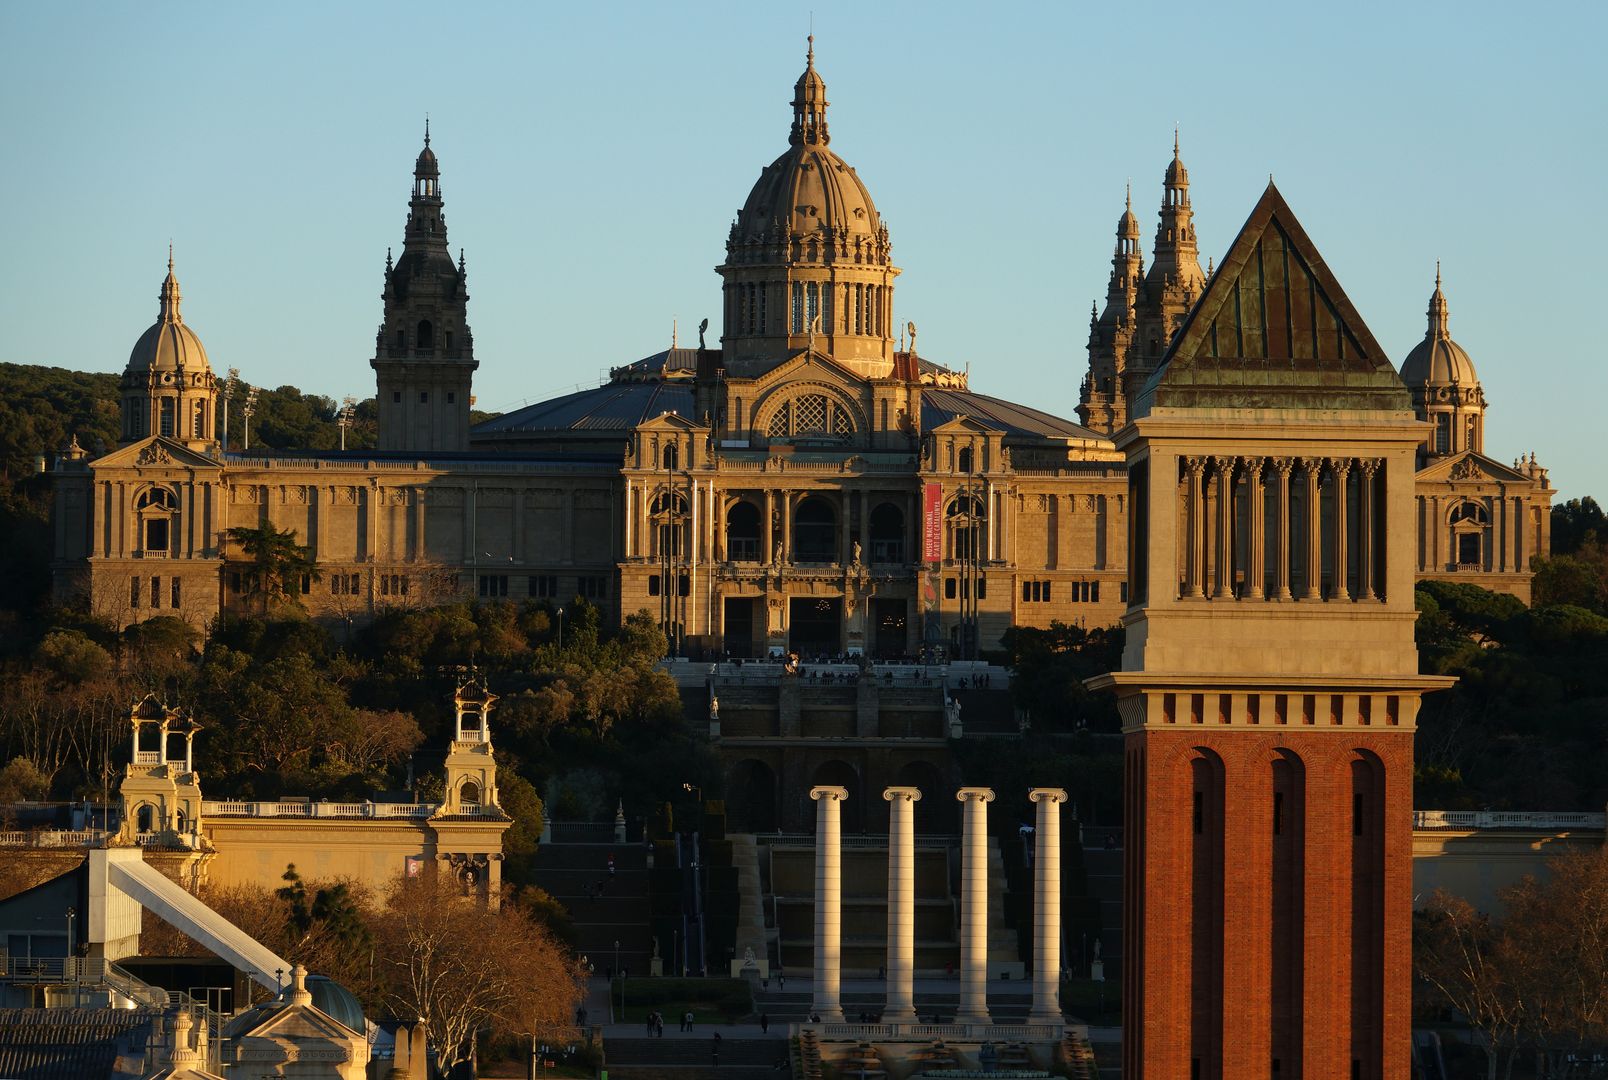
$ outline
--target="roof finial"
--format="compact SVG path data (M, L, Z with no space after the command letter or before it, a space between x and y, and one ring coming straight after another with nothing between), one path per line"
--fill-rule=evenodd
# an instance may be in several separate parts
M1175 159L1179 158L1180 149L1179 134L1179 123L1175 121L1175 126L1174 149Z
M811 16L811 31L807 38L807 67L813 68L813 13Z
M1131 179L1130 177L1125 186L1125 201L1126 209L1131 213Z
M672 339L671 348L673 349L677 348L678 341L677 322L677 317L673 315L672 324Z
M1438 258L1437 260L1436 281L1436 288L1438 292L1442 286L1441 261Z
M431 139L430 135L429 116L427 111L425 119L425 129L424 142L427 149L430 145Z
M174 268L174 250L173 243L170 239L168 258L168 269L171 275Z

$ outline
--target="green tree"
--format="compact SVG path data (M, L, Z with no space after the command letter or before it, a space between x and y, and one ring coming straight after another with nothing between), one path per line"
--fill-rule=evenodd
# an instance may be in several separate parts
M247 579L249 592L259 597L261 609L265 614L271 606L280 605L300 607L301 584L304 577L311 581L321 580L322 574L307 547L297 544L295 530L279 530L269 522L259 527L234 527L227 531L228 538L240 547L251 567Z

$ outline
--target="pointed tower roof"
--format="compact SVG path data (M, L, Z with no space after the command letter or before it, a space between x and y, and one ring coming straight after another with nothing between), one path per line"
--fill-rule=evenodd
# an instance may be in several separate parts
M794 120L789 142L795 146L810 144L828 145L830 140L826 119L827 101L824 80L813 66L813 33L807 37L807 66L795 84L794 109Z
M1410 409L1409 394L1381 346L1367 327L1275 185L1270 182L1141 395L1136 414L1144 415L1156 407L1203 407L1317 409Z

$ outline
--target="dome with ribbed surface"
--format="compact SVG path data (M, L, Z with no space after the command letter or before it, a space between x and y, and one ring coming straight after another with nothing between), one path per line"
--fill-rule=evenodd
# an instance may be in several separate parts
M1436 288L1431 298L1428 311L1428 327L1425 338L1408 354L1401 367L1401 378L1411 389L1455 385L1467 389L1478 387L1478 377L1473 363L1467 352L1449 337L1449 318L1447 301L1442 290L1440 271L1437 267Z
M194 377L210 370L206 351L199 338L183 321L180 310L180 289L174 273L171 251L167 271L159 296L160 304L158 320L141 335L132 350L126 370L131 373L148 372L176 372L181 368Z
M795 83L794 112L789 149L764 169L739 214L734 231L735 239L752 241L771 238L780 229L783 238L836 237L877 237L881 224L874 203L854 169L828 148L830 137L826 119L827 101L824 81L814 66L812 38L805 71Z

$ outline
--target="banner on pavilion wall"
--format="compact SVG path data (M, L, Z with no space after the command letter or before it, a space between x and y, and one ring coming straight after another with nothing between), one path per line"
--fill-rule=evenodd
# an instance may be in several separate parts
M923 509L922 556L924 562L939 562L942 558L942 486L938 483L929 483L924 485Z

